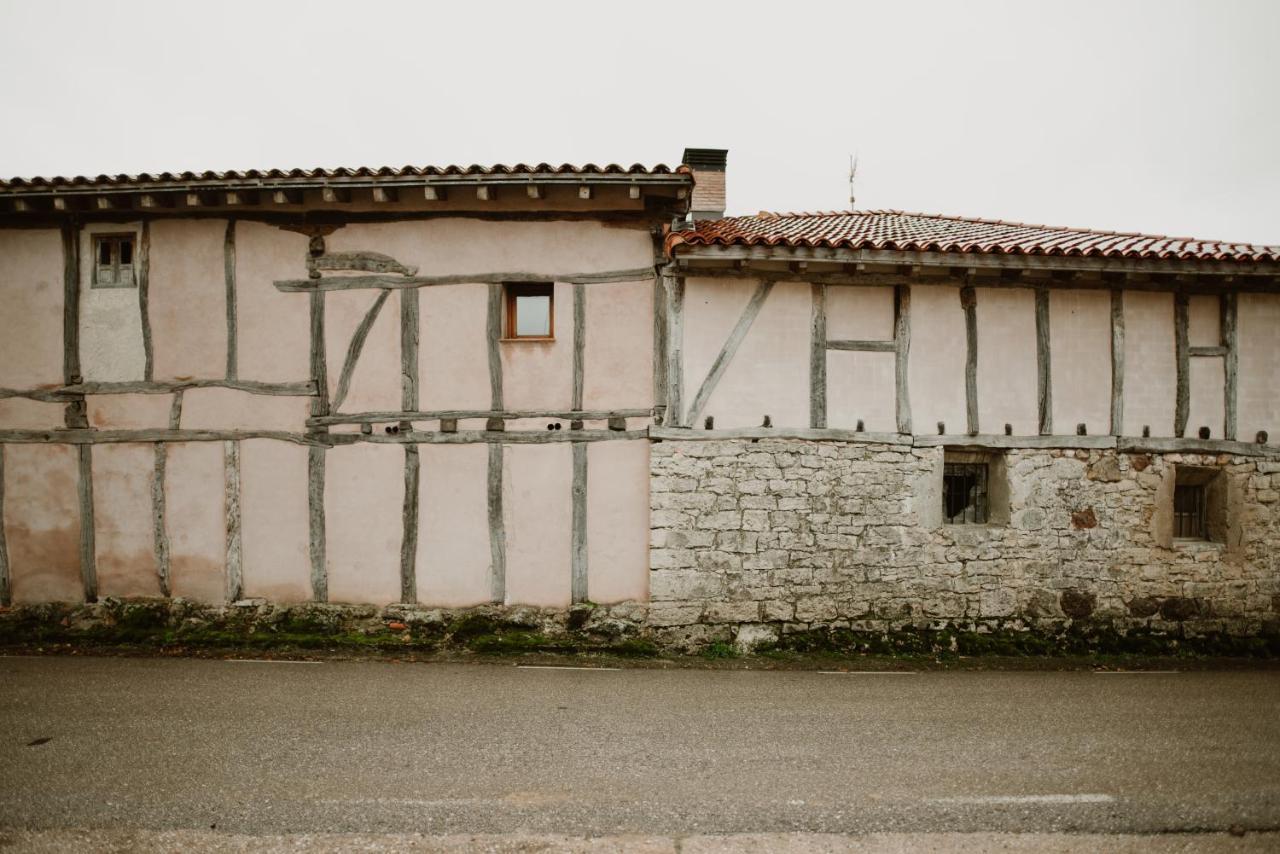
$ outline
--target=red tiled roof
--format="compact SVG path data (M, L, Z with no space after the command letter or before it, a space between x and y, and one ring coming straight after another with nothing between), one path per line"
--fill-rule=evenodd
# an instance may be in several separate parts
M598 175L626 175L663 176L690 172L686 167L671 168L661 163L650 168L638 163L628 167L615 164L555 165L541 163L536 165L523 164L480 166L427 166L335 168L250 170L217 172L213 171L127 175L129 174L64 177L43 177L0 179L0 191L26 191L60 187L110 187L122 185L215 182L222 183L267 180L280 182L353 178L439 178L476 176L553 175L591 176Z
M699 221L692 230L673 232L667 238L668 254L683 246L727 245L813 247L965 253L1019 254L1078 257L1249 261L1280 261L1280 247L1130 233L1058 227L887 210L808 213L772 213Z

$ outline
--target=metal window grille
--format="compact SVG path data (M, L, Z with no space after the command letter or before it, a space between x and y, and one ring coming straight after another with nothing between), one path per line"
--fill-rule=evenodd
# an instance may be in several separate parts
M984 463L945 463L944 468L943 497L943 513L949 523L962 524L985 524L988 520L988 465Z
M1178 538L1193 539L1207 539L1207 490L1204 484L1196 485L1176 485L1174 493L1174 536Z

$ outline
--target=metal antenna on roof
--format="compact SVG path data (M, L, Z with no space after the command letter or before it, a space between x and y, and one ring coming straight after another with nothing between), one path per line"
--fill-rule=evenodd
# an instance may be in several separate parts
M850 156L849 181L849 188L850 210L856 210L855 189L855 184L858 159L856 152Z

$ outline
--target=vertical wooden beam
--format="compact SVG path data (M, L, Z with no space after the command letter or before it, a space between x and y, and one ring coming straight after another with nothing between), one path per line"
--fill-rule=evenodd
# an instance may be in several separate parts
M143 220L141 230L136 260L139 304L144 355L144 380L150 383L154 378L154 363L152 330L149 309L149 266L150 244L150 220Z
M226 318L226 379L238 379L238 349L236 283L236 219L229 219L227 223L224 242L224 263Z
M1220 343L1225 348L1224 363L1224 440L1235 441L1237 437L1238 369L1238 296L1234 291L1220 295Z
M911 337L910 312L911 300L911 289L909 285L896 285L894 291L895 337L895 394L897 431L901 434L912 434L912 418L910 402L908 378L909 356Z
M651 287L653 320L652 361L653 399L655 408L661 407L658 412L665 410L667 387L666 375L667 365L667 326L665 292L663 281L663 267L665 263L665 255L663 249L663 238L659 229L652 232L655 273Z
M224 458L224 473L226 541L226 594L228 602L235 602L242 598L243 590L243 574L241 533L240 442L236 440L223 442Z
M312 599L317 602L326 602L328 594L327 587L327 570L325 508L324 496L325 486L325 447L309 447L308 472L309 535L309 553L311 568Z
M1035 291L1035 311L1037 368L1038 431L1040 435L1053 435L1052 407L1052 390L1050 336L1050 318L1049 289L1039 286Z
M1125 369L1125 338L1124 293L1122 289L1113 289L1110 294L1111 302L1111 382L1110 431L1112 435L1119 436L1123 434Z
M810 429L824 429L827 425L827 343L826 318L826 285L818 283L811 283L811 329L810 354Z
M11 580L4 520L5 453L5 445L0 442L0 607L8 607L12 600Z
M95 541L95 524L92 469L92 444L82 444L77 446L78 456L78 493L80 513L80 560L83 591L86 602L97 602L96 548Z
M504 447L500 442L488 443L487 497L491 561L490 573L491 585L491 600L497 604L504 604L506 596L506 545L503 500L504 462Z
M399 290L401 313L401 334L402 411L417 411L419 406L419 389L420 293L415 287Z
M419 504L420 458L418 445L408 444L405 447L405 461L403 511L403 532L401 550L401 602L407 604L415 604L417 600L416 573L416 558L419 529Z
M171 544L167 530L167 497L166 492L167 470L167 443L158 441L154 446L154 464L152 482L153 535L160 592L166 598L171 595ZM170 411L168 427L172 430L180 429L183 394L183 390L179 389L174 393Z
M588 601L587 512L587 501L588 445L583 442L572 442L572 488L571 585L571 601L575 604Z
M310 321L310 367L311 379L316 383L317 393L311 404L311 412L313 416L320 416L329 414L325 325L325 295L323 291L314 291L309 295Z
M961 287L959 294L965 318L966 340L965 382L966 402L966 420L967 432L971 435L976 435L979 431L977 382L978 343L976 311L976 290L970 285Z
M503 285L491 282L488 286L487 324L488 361L491 395L491 410L500 411L504 409L503 398L503 381L500 344L502 333Z
M572 363L572 410L579 411L583 409L583 393L585 366L585 338L586 286L582 283L573 283L573 340Z
M742 342L755 320L774 285L774 281L770 279L762 279L711 366L691 405L688 413L684 421L685 425L693 424L705 408L724 373L734 357Z
M63 226L61 231L64 267L64 364L63 379L66 384L78 383L82 380L79 347L80 312L80 229L78 225L68 224ZM89 427L84 397L80 395L66 404L63 423L69 428L82 429Z
M1184 437L1189 416L1189 388L1190 384L1189 361L1189 334L1188 330L1189 312L1189 298L1185 292L1177 292L1174 296L1174 316L1176 375L1177 379L1176 392L1174 434L1178 438Z
M665 425L670 426L680 426L683 412L683 308L685 289L685 279L667 273L663 278L667 325L667 388Z

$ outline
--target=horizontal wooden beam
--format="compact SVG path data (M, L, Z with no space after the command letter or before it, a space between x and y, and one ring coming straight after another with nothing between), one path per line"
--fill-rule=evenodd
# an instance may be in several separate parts
M827 340L826 345L827 349L834 350L880 352L896 352L896 341L891 340Z
M1224 346L1188 346L1188 355L1192 357L1223 357L1227 355L1228 349Z
M1280 446L1269 444L1265 445L1253 443L1221 440L1206 440L1187 438L1133 438L1121 437L1118 441L1118 450L1125 453L1188 453L1223 454L1255 457L1280 455Z
M790 439L814 441L840 441L911 446L912 437L894 433L862 432L844 429L780 428L740 428L703 430L699 429L653 426L648 429L650 439L706 441L742 439Z
M279 383L274 383L240 380L224 380L200 379L201 380L165 381L86 382L64 386L57 391L66 394L167 394L182 390L197 388L221 388L264 395L307 397L316 394L316 384L310 381Z
M324 442L305 434L285 431L249 430L136 429L120 430L68 429L39 430L0 429L0 443L31 444L71 444L78 445L124 443L217 441L236 441L246 439L270 439L290 442L298 445L324 446Z
M0 388L0 399L20 398L44 402L65 403L75 399L75 398L63 390L61 386L57 388L17 389L7 388Z
M401 431L393 434L381 433L364 434L350 433L331 433L324 436L324 442L334 446L368 443L379 444L454 444L488 443L493 444L527 444L589 442L620 440L643 440L649 437L647 430L617 431L605 430L460 431L455 432L433 431Z
M1040 435L1018 436L998 434L948 434L944 435L916 435L912 444L917 447L951 447L1009 449L1107 449L1116 447L1116 438L1110 435L1090 436L1068 435Z
M521 411L487 410L390 411L345 413L307 418L307 426L315 426L412 421L479 419L502 419L506 420L544 418L567 420L606 420L612 418L640 418L653 417L652 408L613 410L525 410Z
M654 267L594 273L568 273L496 272L439 276L360 276L311 279L281 280L274 283L275 287L282 292L306 292L363 289L398 289L461 284L500 284L510 282L555 282L592 284L651 280L654 276Z

